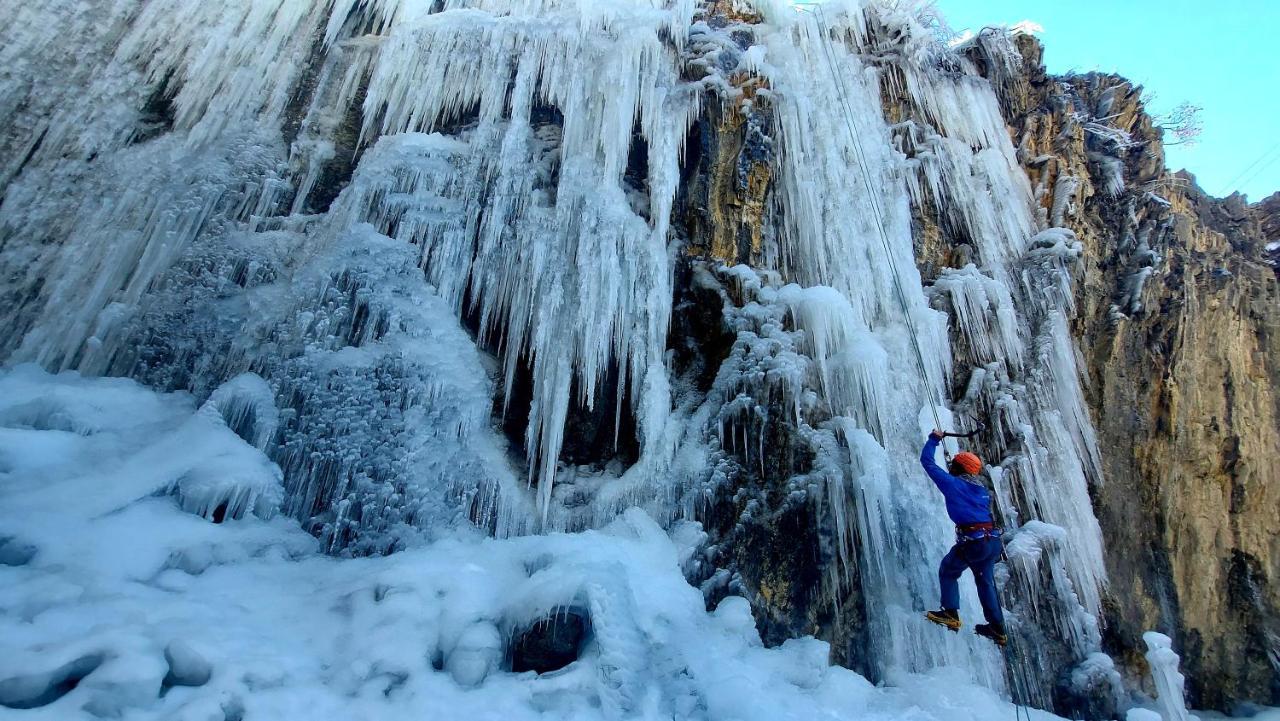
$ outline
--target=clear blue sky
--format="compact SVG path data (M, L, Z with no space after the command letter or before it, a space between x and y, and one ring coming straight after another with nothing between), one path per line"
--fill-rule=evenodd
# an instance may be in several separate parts
M1032 20L1044 27L1045 62L1050 72L1091 71L1116 72L1142 85L1155 99L1148 109L1153 112L1166 112L1184 99L1202 107L1203 133L1197 147L1169 147L1166 160L1172 169L1186 168L1196 175L1201 186L1212 195L1224 195L1233 189L1246 193L1254 203L1280 190L1280 0L948 0L935 2L954 31Z

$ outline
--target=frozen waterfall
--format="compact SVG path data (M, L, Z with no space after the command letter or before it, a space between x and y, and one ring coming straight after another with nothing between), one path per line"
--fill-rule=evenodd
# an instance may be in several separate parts
M806 10L781 1L606 0L88 0L26 3L0 33L0 291L6 328L0 360L95 376L123 376L209 402L198 417L241 435L281 470L241 489L193 471L177 489L201 515L232 498L237 512L273 502L340 555L387 554L473 525L496 537L605 528L635 505L664 527L696 520L732 462L765 470L771 419L784 418L813 464L786 482L790 499L822 508L835 532L828 584L834 599L856 586L864 600L868 669L882 680L949 666L977 684L1043 707L1052 705L1050 669L1097 661L1104 561L1088 487L1103 481L1069 324L1078 241L1039 210L1002 120L996 88L961 54L945 47L908 9L842 0ZM981 441L1011 542L1004 589L1017 656L1011 675L1000 652L970 633L950 635L919 618L936 593L935 565L952 540L942 503L915 460L936 408L943 420L988 419ZM688 232L676 209L686 189L690 133L711 106L763 119L772 177L757 263L688 255ZM692 265L692 281L721 304L729 348L700 390L675 374L671 339L678 274ZM926 283L917 267L924 216L970 242L970 260ZM612 683L619 718L647 703L644 688ZM588 597L601 613L628 615L611 586ZM569 457L581 434L595 431L592 460ZM977 617L971 586L963 613Z

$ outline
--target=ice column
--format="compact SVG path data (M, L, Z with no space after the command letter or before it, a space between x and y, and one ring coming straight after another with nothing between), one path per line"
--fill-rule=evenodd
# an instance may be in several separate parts
M1148 648L1145 657L1150 667L1152 678L1156 689L1159 712L1164 721L1190 721L1195 718L1187 710L1184 695L1184 686L1185 680L1179 669L1180 658L1172 648L1172 640L1166 635L1153 631L1143 633L1143 639Z

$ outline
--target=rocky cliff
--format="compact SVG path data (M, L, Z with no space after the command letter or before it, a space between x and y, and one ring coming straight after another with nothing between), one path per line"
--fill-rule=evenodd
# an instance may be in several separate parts
M1141 666L1141 632L1154 627L1171 633L1184 653L1192 704L1229 709L1236 702L1280 703L1280 554L1276 509L1280 508L1280 384L1280 292L1268 243L1280 236L1275 219L1277 195L1250 207L1239 195L1217 200L1200 191L1192 175L1165 170L1161 133L1143 107L1140 89L1120 76L1092 74L1056 78L1045 73L1037 40L1029 36L1015 38L1023 63L1006 75L996 62L983 62L1001 91L1002 107L1042 210L1081 239L1085 252L1076 287L1079 312L1073 327L1088 373L1087 393L1103 458L1105 480L1093 488L1094 505L1103 529L1109 578L1106 643L1133 667Z
M1200 190L1190 174L1166 170L1160 130L1143 106L1141 89L1120 76L1095 74L1061 77L1047 74L1036 38L988 31L962 50L995 88L1018 159L1031 184L1042 224L1073 230L1084 250L1073 273L1075 314L1069 324L1083 361L1084 385L1101 453L1101 476L1090 486L1093 505L1102 529L1109 584L1105 593L1104 646L1120 662L1131 683L1144 684L1143 631L1158 629L1172 634L1187 666L1189 702L1209 709L1280 701L1280 550L1276 538L1276 509L1280 507L1280 441L1276 392L1280 313L1275 260L1280 194L1250 206L1240 197L1213 199ZM734 571L737 591L753 595L764 637L778 640L797 633L817 633L835 642L836 659L865 671L864 599L824 586L813 568L835 562L803 550L817 543L810 530L824 520L767 500L768 472L737 483L734 503L712 504L706 518L724 541L719 564ZM770 191L768 104L713 103L698 124L685 205L691 257L758 266ZM934 204L917 206L913 228L925 282L971 261L975 246ZM781 486L808 465L795 463L796 428L770 431L772 483ZM889 69L881 82L885 115L896 122L921 118ZM758 18L720 8L710 22L748 40ZM751 497L778 514L727 526ZM968 377L963 337L954 337L961 380Z

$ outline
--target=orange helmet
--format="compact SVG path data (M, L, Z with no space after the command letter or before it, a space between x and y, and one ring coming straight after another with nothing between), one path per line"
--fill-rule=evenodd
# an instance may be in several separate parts
M975 475L981 471L983 463L978 456L969 452L962 452L953 457L953 463L964 471L966 474Z

